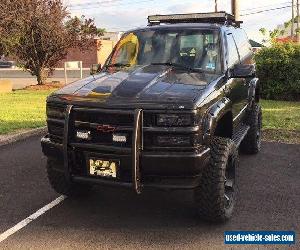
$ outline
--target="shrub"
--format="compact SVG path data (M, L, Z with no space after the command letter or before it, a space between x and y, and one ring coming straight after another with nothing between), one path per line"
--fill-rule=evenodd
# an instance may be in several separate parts
M273 43L271 47L266 47L259 51L255 56L255 58L258 76L260 79L262 88L261 91L262 97L266 99L283 100L293 100L300 101L300 45L291 43Z

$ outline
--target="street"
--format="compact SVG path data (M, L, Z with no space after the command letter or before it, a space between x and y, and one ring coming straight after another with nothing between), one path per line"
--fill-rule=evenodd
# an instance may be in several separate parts
M12 78L36 78L33 76L28 72L18 69L0 69L0 78L7 78L5 79ZM53 74L53 75L50 76L50 80L52 78L64 78L64 70L62 69L56 69ZM78 78L80 77L80 73L79 69L77 70L68 70L67 73L70 78ZM90 70L88 69L83 69L83 77L88 76L90 72Z
M195 220L195 210L190 193L180 191L168 192L153 190L147 190L139 196L135 195L132 190L117 189L100 187L95 188L91 196L78 200L68 198L0 243L0 249L148 249L227 249L233 249L233 246L224 246L223 232L227 230L287 230L296 231L296 242L299 242L300 218L300 145L291 145L276 143L264 142L262 146L262 152L253 156L241 155L238 177L239 189L239 198L233 218L225 224L210 224ZM41 151L39 137L32 137L23 141L0 147L0 234L7 230L59 196L51 188L47 181L45 167L46 160ZM297 249L297 245L292 247L275 245L269 249ZM241 249L240 245L235 249ZM248 245L247 249L253 247ZM258 248L263 249L264 245Z
M29 72L26 72L19 69L0 69L0 80L5 79L11 80L13 87L13 89L21 89L27 86L37 84L36 77L31 75ZM50 82L55 81L59 81L63 83L65 82L64 70L62 69L56 69L53 74L49 77L47 81ZM68 83L69 83L74 81L78 79L80 79L80 71L78 70L69 70L67 71ZM83 77L87 77L90 73L90 69L83 69Z

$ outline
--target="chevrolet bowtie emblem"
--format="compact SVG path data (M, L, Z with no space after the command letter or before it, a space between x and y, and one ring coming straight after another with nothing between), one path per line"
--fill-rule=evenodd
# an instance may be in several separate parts
M114 127L110 125L101 124L103 125L98 125L97 127L97 131L103 132L107 133L116 131L116 127Z

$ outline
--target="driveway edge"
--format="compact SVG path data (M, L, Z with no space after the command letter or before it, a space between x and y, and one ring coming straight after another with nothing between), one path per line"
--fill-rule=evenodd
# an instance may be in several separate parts
M10 134L3 135L0 135L0 147L8 144L23 140L28 138L32 136L41 135L45 134L47 130L47 127L43 127L39 128L22 131L18 131Z

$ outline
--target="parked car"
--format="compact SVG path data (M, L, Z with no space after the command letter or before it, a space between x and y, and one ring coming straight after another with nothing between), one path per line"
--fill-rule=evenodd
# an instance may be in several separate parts
M0 68L13 68L14 66L14 62L2 60L0 60Z
M111 55L98 73L68 85L50 95L47 100L47 117L48 133L41 141L44 154L48 157L47 170L50 183L57 192L68 196L89 193L92 185L107 185L133 189L138 194L147 188L192 190L199 214L206 220L217 221L225 221L231 217L236 199L236 172L238 168L238 148L245 153L257 153L261 146L261 133L262 115L259 103L259 83L252 60L252 50L245 33L231 15L224 12L215 13L148 16L149 26L127 31L115 47Z

